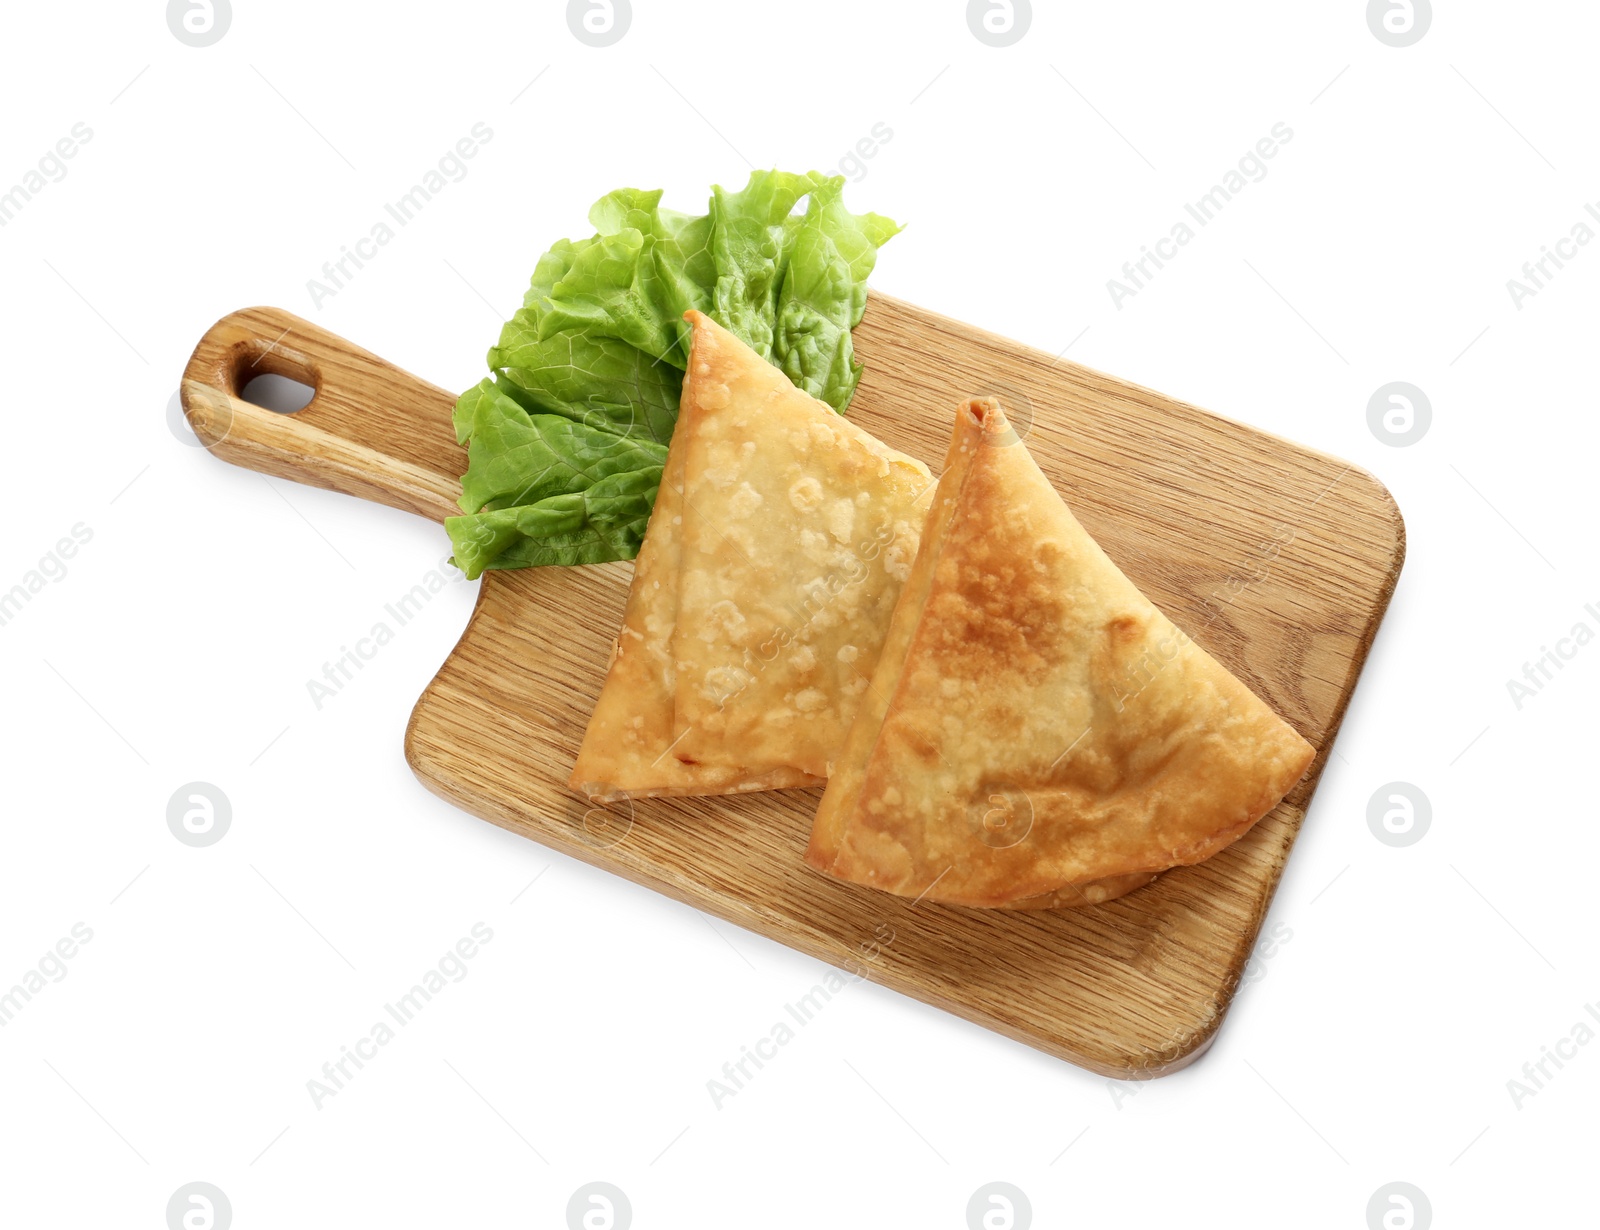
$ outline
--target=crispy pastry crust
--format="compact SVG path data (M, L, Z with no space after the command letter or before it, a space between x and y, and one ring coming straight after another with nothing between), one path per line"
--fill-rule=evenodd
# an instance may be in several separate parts
M682 519L684 458L690 409L686 399L668 454L652 515L636 564L623 624L613 650L608 673L585 734L569 785L594 801L609 802L623 797L716 794L813 785L821 780L792 768L748 775L738 764L685 764L672 756L674 672L670 649L677 613Z
M699 312L688 312L693 346L661 489L642 547L617 648L570 783L594 799L663 794L710 794L820 784L825 778L867 689L902 582L909 573L934 485L926 466L889 448L821 402L796 389L782 372Z
M897 606L876 675L821 804L806 857L811 866L859 884L957 905L1043 907L1108 901L1168 868L1202 861L1241 836L1300 779L1314 755L1311 746L1163 615L1110 561L1068 510L991 400L962 407L916 563Z

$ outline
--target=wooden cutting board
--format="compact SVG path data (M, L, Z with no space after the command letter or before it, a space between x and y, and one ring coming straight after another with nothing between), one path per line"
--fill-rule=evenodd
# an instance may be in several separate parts
M565 787L623 612L632 563L487 573L468 629L414 709L405 741L408 760L426 787L474 814L821 959L1110 1077L1151 1077L1181 1068L1208 1047L1231 1000L1402 564L1405 528L1392 498L1373 477L1343 462L884 296L874 295L854 340L865 371L849 417L890 444L937 467L943 459L958 401L979 392L999 395L1046 474L1113 559L1172 619L1263 697L1319 750L1307 778L1242 840L1204 864L1167 873L1149 887L1098 908L1033 912L983 911L914 902L826 879L801 862L820 790L589 806ZM450 426L454 396L287 312L259 307L224 318L202 338L184 374L183 405L195 430L217 456L252 469L372 499L439 520L454 513L465 457ZM277 414L241 400L242 383L267 371L311 384L317 396L297 415Z

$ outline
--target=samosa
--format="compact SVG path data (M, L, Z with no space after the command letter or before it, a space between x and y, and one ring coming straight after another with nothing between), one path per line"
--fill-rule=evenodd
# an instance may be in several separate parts
M875 674L821 802L806 857L813 867L858 884L959 906L1031 908L1100 903L1139 887L1166 869L1202 861L1239 838L1295 785L1313 758L1313 748L1236 678L1183 633L1114 565L1066 507L992 399L963 405L912 572L899 599Z
M909 575L934 483L926 465L888 447L824 403L796 389L783 372L700 312L691 311L692 341L680 412L610 668L576 763L570 785L593 798L727 793L819 784L827 777L865 694L903 581Z

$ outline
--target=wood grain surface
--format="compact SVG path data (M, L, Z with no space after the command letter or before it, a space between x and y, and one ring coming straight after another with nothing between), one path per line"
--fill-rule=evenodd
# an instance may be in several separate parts
M417 704L407 731L406 755L424 785L467 811L812 955L1107 1076L1144 1079L1179 1069L1206 1049L1229 1005L1404 559L1404 526L1390 495L1373 477L1341 461L886 297L873 295L855 342L866 369L849 416L884 441L936 467L943 459L957 402L976 393L1000 396L1046 474L1113 559L1172 619L1262 696L1319 750L1309 774L1246 838L1203 864L1166 873L1148 887L1101 907L1037 912L981 911L914 902L826 879L801 862L820 790L590 806L564 787L621 621L632 564L487 573L467 631ZM465 458L449 422L453 396L286 312L259 307L224 318L200 342L181 386L188 417L213 452L234 463L441 518L452 513ZM289 417L242 402L238 390L258 370L295 376L318 389L309 407Z

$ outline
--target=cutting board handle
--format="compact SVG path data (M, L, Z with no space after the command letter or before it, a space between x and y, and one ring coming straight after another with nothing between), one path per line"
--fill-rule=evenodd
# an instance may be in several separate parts
M280 309L259 306L231 313L212 326L198 343L185 369L180 398L190 425L207 448L222 459L253 470L361 497L438 520L461 513L456 503L467 455L455 438L451 418L455 395L416 377L319 326ZM252 378L268 372L305 383L316 391L310 403L295 413L280 413L245 401L240 393Z

